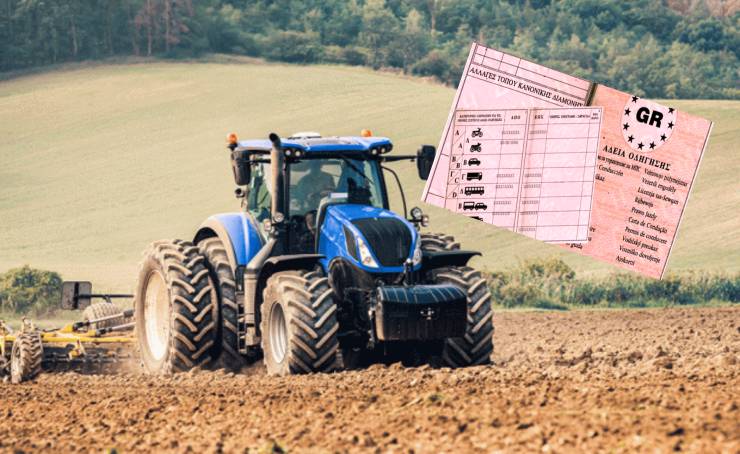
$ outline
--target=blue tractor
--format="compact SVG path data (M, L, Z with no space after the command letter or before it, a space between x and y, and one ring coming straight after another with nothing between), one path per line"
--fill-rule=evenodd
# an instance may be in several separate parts
M392 141L381 137L322 137L315 133L300 133L283 141L274 133L266 140L239 141L230 135L231 162L242 211L211 216L201 226L192 241L169 240L153 242L145 252L135 293L136 330L141 359L148 373L163 374L210 366L238 369L263 358L268 374L281 375L330 371L358 367L377 361L400 361L411 365L427 363L458 367L489 363L493 348L491 298L484 278L466 264L477 252L463 251L451 236L419 232L429 219L416 207L408 215L398 174L383 164L403 160L415 160L421 179L428 178L436 149L425 145L414 155L390 155ZM390 210L385 175L391 175L401 189L403 215Z

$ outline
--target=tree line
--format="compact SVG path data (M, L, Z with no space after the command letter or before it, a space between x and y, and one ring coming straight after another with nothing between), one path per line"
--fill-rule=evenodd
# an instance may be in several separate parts
M536 61L541 64L643 96L662 98L740 98L740 12L700 0L680 10L669 2L648 0L399 0L0 0L0 72L64 62L101 59L113 56L153 56L169 58L190 58L213 52L261 57L270 60L300 63L333 63L395 69L410 74L429 76L454 86L458 80L472 40Z

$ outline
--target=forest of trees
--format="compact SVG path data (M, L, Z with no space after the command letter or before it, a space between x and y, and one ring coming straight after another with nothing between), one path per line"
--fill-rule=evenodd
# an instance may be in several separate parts
M334 63L394 69L407 73L434 77L448 84L457 84L471 41L475 40L558 69L640 95L663 98L740 98L740 13L719 0L631 0L297 0L0 0L0 72L64 62L101 59L113 56L154 56L168 58L188 58L210 53L238 54L296 63Z

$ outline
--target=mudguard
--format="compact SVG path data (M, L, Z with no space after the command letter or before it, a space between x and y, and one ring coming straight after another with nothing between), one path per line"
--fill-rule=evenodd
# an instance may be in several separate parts
M422 269L424 271L437 268L451 266L465 266L471 258L477 255L480 256L480 252L475 251L455 250L449 251L425 251L422 256Z
M230 264L233 270L240 266L245 266L257 253L262 247L264 243L255 225L246 213L239 212L219 214L209 217L199 228L194 238L196 244L203 239L216 236L221 240L225 247Z
M266 260L259 273L259 281L265 281L268 277L277 272L288 270L309 270L320 264L320 260L326 257L319 254L295 254L293 255L283 255L271 257Z

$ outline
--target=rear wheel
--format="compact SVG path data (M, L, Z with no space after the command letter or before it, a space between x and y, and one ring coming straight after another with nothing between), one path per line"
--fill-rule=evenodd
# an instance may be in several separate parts
M43 355L43 346L40 333L36 331L30 332L22 332L15 338L12 349L10 363L10 378L12 383L19 383L31 380L38 376L41 371L41 366Z
M261 308L261 326L263 354L268 373L272 375L283 375L333 371L337 366L337 355L339 347L337 336L339 326L336 316L337 307L333 298L333 293L328 284L328 279L319 271L283 271L275 274L268 279Z
M430 273L432 282L439 284L450 284L460 287L467 295L467 319L465 336L458 338L446 339L442 354L442 360L448 367L463 367L490 363L493 350L493 336L494 328L492 320L491 295L485 280L477 270L469 267L448 267L432 270Z
M179 240L165 240L153 243L144 254L134 299L137 341L144 367L149 373L162 374L185 371L211 363L216 337L216 322L215 293L204 258L192 243Z
M238 370L249 363L239 352L239 336L238 332L239 312L236 300L236 281L224 245L218 237L211 237L198 243L199 249L206 259L206 264L209 269L211 277L217 292L219 313L217 342L218 346L219 360L222 366L230 369Z

